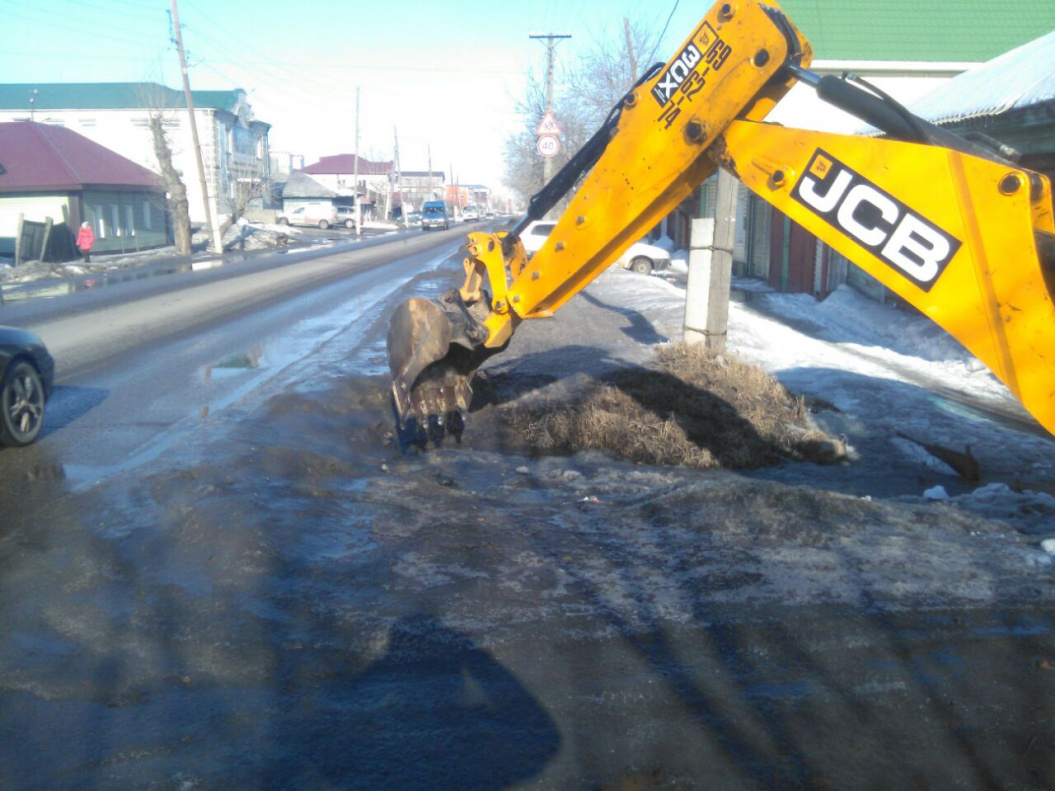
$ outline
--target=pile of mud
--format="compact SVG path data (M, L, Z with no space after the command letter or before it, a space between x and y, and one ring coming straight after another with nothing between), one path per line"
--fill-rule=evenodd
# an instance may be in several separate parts
M783 458L828 464L848 461L848 446L820 431L811 419L809 406L804 399L793 395L765 371L727 354L713 354L701 346L678 343L661 347L650 365L616 370L594 380L569 398L555 400L544 395L499 406L499 417L518 444L531 453L564 454L587 450L601 451L623 459L651 465L680 465L701 469L723 468L748 469L777 465Z

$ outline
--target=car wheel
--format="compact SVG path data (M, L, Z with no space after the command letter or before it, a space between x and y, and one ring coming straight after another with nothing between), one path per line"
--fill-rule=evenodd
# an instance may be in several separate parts
M347 220L346 220L344 224L347 229L353 229L355 224L353 220L349 219Z
M646 257L640 256L633 259L631 263L631 270L637 274L648 275L650 274L653 268L652 261Z
M328 222L322 219L319 223L318 227L322 230L327 230L330 226Z
M284 217L280 217L277 221L279 225L284 225L288 226L289 222L288 218Z
M28 445L35 441L43 424L45 408L45 394L40 377L33 365L25 361L16 361L9 367L0 390L0 444L10 447L20 447Z

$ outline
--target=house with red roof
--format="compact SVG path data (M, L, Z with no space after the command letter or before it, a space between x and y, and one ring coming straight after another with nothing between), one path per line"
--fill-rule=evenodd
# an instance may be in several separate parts
M36 121L70 129L153 170L160 172L150 126L150 117L160 115L175 166L187 186L191 221L198 224L206 219L206 206L196 179L197 165L185 93L157 83L0 83L0 121ZM270 192L270 158L268 136L271 125L256 119L243 89L226 90L194 90L190 97L206 174L209 213L214 221L224 221L245 201L257 209Z
M339 154L320 157L319 161L302 168L299 172L308 176L315 182L341 196L348 196L353 203L357 195L364 217L370 217L375 206L381 205L383 211L391 200L394 165L392 161L376 162L351 154ZM289 185L283 193L284 203L291 197L298 197L289 193Z
M0 123L0 255L13 256L20 217L35 222L53 221L53 235L60 239L63 233L72 237L82 221L90 222L96 237L93 253L127 252L163 246L171 242L164 182L154 172L67 128L36 122Z
M365 159L352 154L338 154L320 157L319 161L302 168L300 172L309 175L318 183L340 195L358 194L364 213L375 208L379 214L387 216L391 209L406 202L412 210L419 210L425 201L444 199L445 177L443 171L397 171L392 161L377 162ZM354 189L358 175L358 190ZM291 197L284 192L284 198Z

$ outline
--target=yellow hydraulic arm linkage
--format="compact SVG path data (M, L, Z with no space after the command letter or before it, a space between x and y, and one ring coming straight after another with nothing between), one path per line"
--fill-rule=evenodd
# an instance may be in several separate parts
M521 320L551 316L720 166L941 325L991 368L1042 424L1055 434L1055 243L1050 186L1046 179L908 113L893 101L835 77L820 77L808 71L810 46L774 4L743 0L715 5L668 63L653 68L622 100L599 131L531 202L528 213L509 233L470 233L465 284L434 302L414 297L395 311L389 327L388 350L395 407L401 422L413 417L421 421L468 409L472 374L485 359L502 350ZM793 130L761 122L797 79L812 85L823 98L881 129L887 140ZM540 218L588 171L543 247L528 261L518 235L530 221Z

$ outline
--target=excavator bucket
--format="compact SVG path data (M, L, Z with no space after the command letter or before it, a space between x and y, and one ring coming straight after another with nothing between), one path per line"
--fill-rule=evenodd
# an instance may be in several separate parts
M401 426L412 416L422 423L430 416L442 417L451 413L468 411L472 395L470 382L477 368L493 351L482 346L487 332L470 313L457 290L452 290L436 301L415 297L401 304L392 315L387 336L387 349L395 407Z

